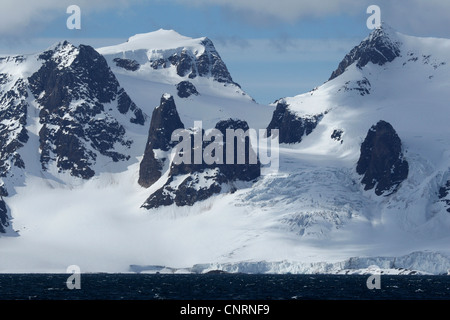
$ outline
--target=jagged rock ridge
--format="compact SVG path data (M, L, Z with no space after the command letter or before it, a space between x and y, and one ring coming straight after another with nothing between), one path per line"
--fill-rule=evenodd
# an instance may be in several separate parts
M226 162L224 157L220 159L217 149L211 148L211 156L219 160L208 164L203 157L200 162L195 160L195 153L199 151L204 155L207 149L216 140L208 141L204 140L205 130L191 129L186 129L184 138L189 137L188 150L175 148L174 153L188 153L190 157L187 162L178 163L170 162L168 178L164 185L153 193L142 206L148 209L175 204L179 206L192 205L197 202L208 198L215 194L222 192L234 191L233 182L238 180L243 181L252 181L260 176L260 165L259 161L252 163L251 159L257 159L250 144L248 136L237 136L233 148L234 159L232 164ZM170 136L174 130L184 128L179 118L172 96L164 95L161 101L161 105L155 109L152 118L146 152L141 163L139 182L143 187L148 187L155 183L162 175L163 164L167 161L167 156L161 159L157 158L154 150L159 149L166 152L175 147L177 142L171 141ZM245 133L249 128L245 121L235 119L221 120L215 125L216 133L220 134L223 144L222 155L227 155L227 130L241 130ZM238 163L239 152L244 152L244 163ZM166 123L174 124L169 131L164 127ZM201 146L194 145L198 138L201 142ZM244 151L238 148L243 145Z
M194 79L198 77L210 78L220 83L226 84L230 84L240 87L232 78L226 66L211 40L206 37L195 39L185 37L172 30L166 30L160 29L158 31L136 35L132 37L125 43L115 46L100 48L99 52L106 56L108 60L112 62L111 64L132 72L139 70L145 65L154 70L173 69L179 77L187 79Z
M0 233L5 233L10 226L10 218L6 204L3 198L9 195L8 188L6 184L7 180L15 174L12 172L14 168L25 170L25 163L19 151L29 141L29 135L26 128L28 112L28 101L27 82L23 79L7 73L0 73L0 85L3 89L0 93L0 144L1 148L0 153ZM26 60L24 56L1 58L0 63L6 63L11 62L15 64L19 64Z
M175 142L171 141L171 137L173 132L178 129L184 129L184 125L181 121L175 105L174 98L170 95L163 95L159 106L154 109L151 120L147 142L144 153L144 156L140 164L139 178L138 183L142 186L147 188L157 181L161 176L164 163L168 158L158 158L154 150L168 151L175 146Z
M91 47L82 45L75 47L66 41L41 54L39 58L43 61L42 67L28 79L31 91L41 107L39 116L42 127L39 133L42 166L45 171L51 161L55 161L59 170L64 171L68 170L72 175L86 179L92 177L95 173L92 167L99 155L108 157L115 162L128 159L129 155L117 151L116 143L127 149L133 142L126 138L126 129L116 120L111 107L107 110L106 105L114 102L119 113L129 116L129 121L134 124L143 125L145 121L144 113L133 103L128 95L121 87L102 56Z
M359 69L365 66L370 62L379 65L383 65L388 62L392 62L395 58L400 56L401 51L400 48L401 44L394 32L388 25L385 24L372 32L369 37L364 40L347 54L341 62L336 70L332 74L328 80L332 80L340 75L351 65L356 62Z
M28 97L26 82L22 79L15 80L10 75L4 74L0 74L0 84L10 86L9 90L0 93L0 118L2 121L0 124L0 144L2 147L2 151L0 154L0 177L6 177L12 166L21 168L25 168L24 162L20 155L17 151L28 141L28 135L26 127L28 104L26 100Z
M181 77L187 77L192 80L198 76L203 77L211 77L218 82L232 84L239 86L238 84L234 82L225 64L210 39L204 38L201 42L205 49L203 53L198 56L189 50L185 49L174 53L166 58L159 58L154 60L150 60L151 66L154 69L167 68L174 66L178 75Z

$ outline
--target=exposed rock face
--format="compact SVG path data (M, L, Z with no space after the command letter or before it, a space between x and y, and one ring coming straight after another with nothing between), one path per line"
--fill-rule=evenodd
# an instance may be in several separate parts
M205 51L197 60L197 68L199 76L204 77L210 75L217 81L223 83L232 83L237 85L232 79L230 74L225 64L221 58L219 54L215 48L211 40L206 38L202 43L205 47Z
M105 104L115 103L120 114L128 115L131 123L143 125L145 121L142 111L134 104L126 93L120 86L117 80L107 65L106 60L91 47L82 45L77 48L67 42L63 42L51 50L47 51L40 55L40 59L44 61L42 67L28 79L31 91L42 108L39 115L42 128L39 132L42 168L46 170L50 162L55 161L60 171L68 171L74 176L88 179L96 173L91 169L99 154L110 158L115 162L128 159L128 155L116 151L118 144L127 149L133 141L126 139L125 128L118 121L114 115L114 109L105 110Z
M219 194L222 190L221 182L225 182L225 178L218 171L210 170L205 170L201 172L194 172L180 182L178 181L177 177L171 176L165 185L150 196L142 206L143 208L150 209L175 204L178 206L191 206L197 202L205 200L215 194ZM202 184L205 180L207 184Z
M20 169L25 169L25 163L20 153L20 149L29 141L29 135L26 128L28 111L29 106L27 100L28 96L26 80L19 78L7 73L0 73L0 170L0 233L6 233L11 224L6 204L2 198L8 196L8 191L5 183L8 178L15 175L17 180L18 171L13 172L13 168ZM25 61L25 57L20 56L13 57L1 58L0 63L12 63L17 65Z
M148 139L143 158L140 165L139 178L138 183L145 188L149 187L161 177L161 172L165 159L158 159L154 151L158 149L164 151L168 151L176 144L171 139L172 133L178 129L184 129L184 124L182 123L176 108L172 95L164 94L161 99L160 105L154 109L151 120Z
M337 90L339 91L344 90L345 92L354 91L358 92L361 96L364 96L370 94L371 90L371 85L370 81L366 78L365 77L361 80L353 81L348 81L343 85L342 89Z
M203 157L199 162L195 160L195 140L204 137L205 132L197 130L189 130L191 145L191 158L189 163L171 164L170 171L170 176L176 176L198 172L202 172L207 169L214 170L218 170L218 177L216 180L222 183L239 180L244 181L251 181L260 176L260 164L254 151L251 147L249 136L247 135L249 128L247 122L236 119L220 120L214 128L220 133L223 144L222 151L222 155L218 154L214 163L207 163ZM202 155L206 154L206 148L211 147L212 142L203 140L201 147ZM228 153L232 154L232 159L227 158ZM236 136L229 135L228 129ZM227 148L234 147L231 151ZM234 141L233 146L231 144L233 139Z
M113 59L113 61L117 64L115 65L129 71L136 71L140 68L140 64L135 60L118 58Z
M344 133L345 132L341 129L335 129L332 134L331 137L331 139L335 140L341 143L341 144L343 143L343 139L342 137Z
M191 82L187 81L183 81L179 83L178 83L176 87L177 89L177 93L180 98L187 98L191 96L192 95L199 95L199 93L196 88Z
M223 165L218 165L218 167L228 180L229 181L241 180L242 181L252 181L259 177L261 173L259 160L255 162L251 160L258 158L253 149L247 136L237 136L232 153L234 154L233 165L228 164L225 159ZM221 132L224 137L224 154L228 154L228 143L227 130L233 130L237 132L241 130L245 133L250 129L246 121L242 121L237 119L229 119L220 121L216 124L215 128ZM244 146L244 150L238 148L239 144L237 140L240 140L242 146ZM241 165L239 161L239 156L243 156L244 160Z
M0 234L2 233L6 233L6 229L10 224L5 202L4 202L2 198L0 201Z
M356 62L358 67L361 68L365 66L370 62L374 64L383 65L388 62L392 62L395 58L400 56L400 48L401 44L398 40L393 30L387 25L384 25L373 31L368 38L367 38L354 48L347 54L337 68L332 74L329 80L332 80L340 75L351 65Z
M402 146L401 141L391 124L384 121L380 121L370 129L361 147L361 153L356 170L359 175L364 175L361 182L365 185L365 190L370 190L375 188L375 192L378 196L385 195L389 195L396 192L400 184L408 177L409 167L408 163L404 158L402 152Z
M151 66L154 69L168 68L174 66L178 75L181 77L187 77L192 80L198 76L212 78L219 83L233 84L240 87L237 83L234 82L225 64L214 46L213 42L210 39L206 38L201 43L205 49L202 54L198 55L191 51L186 49L173 53L169 57L150 60Z
M28 104L26 100L28 97L26 82L22 79L15 80L7 74L0 74L0 85L5 85L10 86L9 90L0 92L0 144L1 148L0 157L0 177L6 177L12 166L15 166L24 169L25 164L18 151L28 141L29 137L26 129Z
M298 116L290 110L288 105L285 101L281 100L278 102L271 121L267 128L268 135L270 136L272 129L279 129L279 143L298 143L302 141L303 137L312 133L324 115L322 114L314 115L306 117L300 117Z
M440 201L442 201L445 205L447 209L448 210L446 211L450 213L450 179L446 184L439 189L439 193L438 194Z
M141 207L149 209L175 204L179 206L190 206L199 201L207 199L213 195L223 192L235 191L233 183L238 180L245 181L252 181L260 176L260 164L250 144L249 137L245 135L249 128L245 121L229 119L217 123L215 127L218 140L206 141L204 137L205 131L196 129L185 130L185 137L189 137L187 144L190 154L186 162L177 163L173 162L170 163L168 179L163 186L152 194ZM139 183L146 188L161 178L163 165L167 159L157 159L152 145L157 145L162 150L166 152L176 146L170 140L171 132L184 127L179 118L172 97L164 96L160 106L155 111L152 118L152 124L156 125L150 130L146 153L142 162ZM170 133L162 130L155 124L167 122L177 125L172 125ZM207 148L211 148L211 153L218 161L208 162L202 156L207 153ZM228 163L226 156L229 147L233 148L233 162ZM216 146L223 142L222 154L216 149L210 147L213 142ZM202 158L197 162L194 154L201 150ZM232 136L227 137L227 128L238 135ZM188 150L176 149L175 153L188 152ZM228 139L234 139L233 146L227 144ZM164 112L156 111L164 106ZM201 141L201 145L196 145L194 141ZM153 143L162 139L163 143ZM156 137L155 132L161 137ZM244 158L239 158L240 154Z

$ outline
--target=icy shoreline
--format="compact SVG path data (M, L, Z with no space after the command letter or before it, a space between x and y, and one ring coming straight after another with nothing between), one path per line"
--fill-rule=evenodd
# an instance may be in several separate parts
M450 256L446 254L438 252L432 252L420 251L397 257L354 257L338 262L314 262L310 263L294 261L277 261L273 262L265 261L249 261L222 263L215 263L197 264L191 267L185 268L174 268L165 266L147 265L149 266L137 265L130 265L130 271L137 273L186 274L227 273L264 274L336 274L349 275L353 274L357 275L374 274L397 275L445 275L450 274Z

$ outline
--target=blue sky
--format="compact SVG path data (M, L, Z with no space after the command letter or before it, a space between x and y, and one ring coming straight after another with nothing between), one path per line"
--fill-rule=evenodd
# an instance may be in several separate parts
M304 0L243 0L239 1L213 0L131 0L127 1L49 0L34 1L30 0L3 0L0 15L0 54L39 52L59 40L66 39L76 44L83 43L98 47L120 43L135 34L153 31L162 28L175 30L181 34L191 37L207 36L213 41L236 82L260 103L270 103L279 98L304 93L326 81L346 53L371 32L365 25L369 15L365 12L369 4L378 4L382 10L382 19L401 32L414 35L442 37L450 37L448 18L450 11L449 0L411 0L400 5L399 1L333 0L310 1ZM68 15L65 10L69 4L78 4L82 11L81 30L68 30L66 26Z

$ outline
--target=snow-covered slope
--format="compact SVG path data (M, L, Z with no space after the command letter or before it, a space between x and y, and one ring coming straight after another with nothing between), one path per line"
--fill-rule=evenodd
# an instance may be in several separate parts
M102 56L87 48L61 44L40 55L0 59L1 115L0 140L15 141L0 157L0 167L4 169L0 220L8 236L0 235L0 272L64 272L69 265L78 264L82 271L124 272L161 269L145 266L164 266L176 272L203 272L215 269L244 272L349 273L370 272L372 264L404 274L403 268L437 274L449 269L450 216L449 212L450 174L449 88L450 40L405 36L383 25L349 53L325 84L308 93L281 99L272 106L260 106L235 83L210 40L206 38L191 39L165 29L132 37L126 43L97 50ZM144 187L139 184L141 162L149 150L159 159L167 155L161 148L148 150L148 143L160 142L161 124L176 120L176 127L192 128L195 121L203 121L203 129L213 128L222 120L245 121L251 129L280 129L280 160L278 172L258 177L256 181L233 180L233 188L183 206L171 205L140 207L152 196L179 187L189 176L210 187L214 171L191 170L176 176L165 161L155 183ZM83 129L82 148L74 147L66 159L59 146L79 127ZM156 106L175 117L158 115L151 130L151 118ZM93 117L80 115L84 102L97 111ZM85 177L74 174L80 168L91 168L94 174ZM63 91L56 83L75 84L71 91ZM91 67L98 62L103 76L99 78ZM357 171L358 163L365 163L366 170ZM42 81L53 77L60 79L54 83ZM78 159L80 148L88 156ZM82 100L75 94L84 87ZM114 138L114 146L109 146L110 137ZM2 202L7 209L2 216ZM24 127L28 136L20 135Z
M137 104L149 114L158 106L163 93L168 93L178 98L176 104L182 121L188 127L192 127L195 121L203 121L204 128L212 128L220 120L237 117L247 120L251 128L264 128L269 120L272 108L255 103L251 97L247 95L233 79L211 40L205 37L195 39L183 36L172 30L160 30L154 32L132 36L126 43L97 49L107 60L109 65L123 86ZM196 89L199 95L191 95L187 98L180 98L177 86L180 82L190 82Z
M448 105L450 80L449 75L450 41L446 39L426 39L407 36L395 32L386 25L376 31L351 53L360 52L360 56L370 55L379 42L392 44L390 48L398 48L400 54L390 62L386 60L378 63L369 62L362 67L358 67L361 58L348 65L343 73L311 92L284 100L290 110L299 117L306 117L319 114L325 114L311 133L303 138L301 143L288 146L292 155L299 157L304 165L311 163L310 168L318 167L318 172L323 172L323 165L317 166L317 161L331 162L332 170L348 170L347 176L357 183L357 188L361 188L360 182L362 177L356 174L355 165L360 157L361 145L370 128L382 120L391 124L401 139L404 159L409 163L409 174L396 193L389 196L377 196L372 190L350 193L364 198L363 204L370 207L357 209L352 213L360 215L372 223L380 224L385 227L394 221L397 228L428 238L436 238L445 237L449 234L450 216L446 210L446 203L439 198L439 189L446 184L450 171L450 131L448 127L449 111ZM325 184L332 185L335 180L338 184L342 179L330 178ZM322 207L319 201L316 206Z

